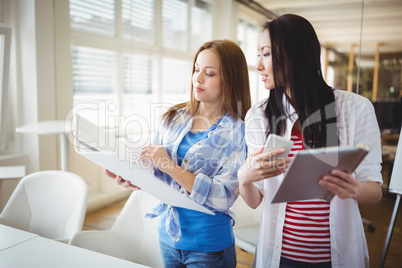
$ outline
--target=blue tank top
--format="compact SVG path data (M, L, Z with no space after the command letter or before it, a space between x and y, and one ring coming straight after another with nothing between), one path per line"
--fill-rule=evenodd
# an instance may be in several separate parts
M159 232L159 240L164 243L176 249L201 251L210 252L223 250L231 246L234 242L234 237L231 222L231 217L223 213L217 212L213 215L210 215L196 211L177 207L174 207L178 212L182 235L180 240L175 243L169 236L166 231L166 222L167 210L161 216L158 228ZM220 120L210 128L203 132L195 132L197 133L188 132L179 145L177 154L178 158L178 163L180 166L189 149L195 144L208 137L208 134L215 129L216 129L220 121Z

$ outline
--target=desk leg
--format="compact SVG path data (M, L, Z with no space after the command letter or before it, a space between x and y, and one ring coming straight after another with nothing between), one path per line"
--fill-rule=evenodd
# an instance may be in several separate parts
M3 209L3 199L2 184L3 180L0 179L0 215Z
M389 247L390 242L395 224L396 219L400 202L401 196L400 194L397 194L393 212L390 223L386 238L384 247L380 263L380 268L384 267L386 257Z
M61 170L64 171L68 171L69 167L69 143L67 137L68 134L62 133L60 134L61 146L61 153L60 151L61 157Z

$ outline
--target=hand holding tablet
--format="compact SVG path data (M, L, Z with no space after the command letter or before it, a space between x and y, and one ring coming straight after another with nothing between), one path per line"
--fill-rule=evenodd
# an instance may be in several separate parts
M330 147L315 149L310 149L297 152L294 156L284 177L271 202L272 203L277 203L313 199L323 199L329 202L334 197L333 193L319 184L318 181L325 175L331 174L332 170L337 169L352 174L369 152L369 147L361 145L354 146Z

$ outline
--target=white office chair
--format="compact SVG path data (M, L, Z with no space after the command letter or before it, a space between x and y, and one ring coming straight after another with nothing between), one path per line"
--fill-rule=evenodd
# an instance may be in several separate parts
M26 176L21 180L15 189L0 215L0 223L19 229L31 232L47 238L67 242L71 238L73 234L82 229L85 216L88 188L84 180L79 176L71 172L59 171L40 171Z
M93 230L80 232L74 235L70 242L71 245L77 246L137 263L152 267L163 267L159 244L157 227L159 221L159 217L151 219L146 219L145 214L160 202L146 192L140 191L133 191L128 199L116 221L110 230L101 230L97 231Z
M240 195L234 204L231 209L235 214L235 225L233 226L233 230L235 237L235 243L237 247L245 251L250 253L255 254L256 246L257 242L261 216L262 212L262 204L255 209L250 208L245 202Z

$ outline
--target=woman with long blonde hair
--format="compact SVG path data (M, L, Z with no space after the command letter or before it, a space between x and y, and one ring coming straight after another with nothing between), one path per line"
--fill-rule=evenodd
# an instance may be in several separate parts
M151 217L161 216L158 229L161 252L165 267L236 267L236 257L233 230L233 216L230 208L238 197L238 186L237 171L246 159L245 128L243 120L250 105L249 80L246 60L240 47L232 41L224 40L216 40L203 44L196 53L193 64L190 101L173 106L162 116L163 122L156 135L155 143L143 148L142 158L151 160L155 167L155 175L182 193L187 195L196 202L213 211L216 215L210 215L161 203L147 215ZM122 186L135 189L129 182L110 174Z

